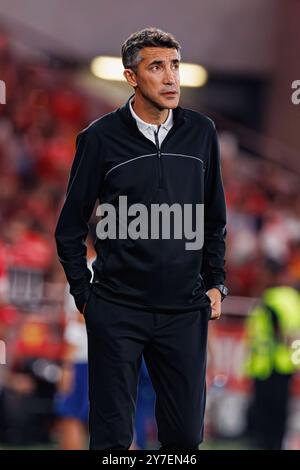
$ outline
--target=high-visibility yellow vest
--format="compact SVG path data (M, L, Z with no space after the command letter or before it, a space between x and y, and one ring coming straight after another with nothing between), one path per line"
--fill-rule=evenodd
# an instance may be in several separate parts
M300 363L293 362L293 350L290 343L291 338L298 334L300 339L300 294L296 289L286 286L276 287L266 289L263 295L261 304L256 306L250 313L246 321L246 333L249 350L249 355L246 361L246 373L253 378L267 379L273 371L283 374L290 374L300 367ZM276 333L272 316L272 310L276 316L278 328L278 336Z

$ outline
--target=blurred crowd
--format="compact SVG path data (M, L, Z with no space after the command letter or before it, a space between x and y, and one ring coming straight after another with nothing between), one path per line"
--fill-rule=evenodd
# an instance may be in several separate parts
M11 394L3 394L0 406L0 421L11 423L0 431L0 442L22 443L42 437L40 422L47 426L52 419L52 401L61 372L59 365L65 354L65 330L67 322L65 308L66 287L64 274L57 259L54 242L54 228L65 193L68 176L74 154L76 134L94 119L111 110L108 104L98 98L87 95L74 84L74 72L44 58L26 59L15 51L6 32L0 29L0 79L6 83L6 103L0 106L0 339L6 342L7 369L0 368L0 388L9 389ZM300 198L298 176L270 162L241 151L238 140L233 133L219 129L222 160L222 169L228 209L228 227L226 264L227 282L231 295L259 297L267 286L272 285L273 277L280 278L284 284L300 286ZM26 397L26 407L42 410L39 417L35 417L36 435L27 434L28 424L25 418L21 424L17 406L25 406L16 398L21 394ZM24 433L17 433L16 429L23 429ZM35 358L45 361L37 364Z
M231 295L260 297L265 288L277 284L284 284L300 288L300 208L299 175L270 162L238 150L236 138L224 131L221 135L221 145L222 167L228 210L227 264L228 283Z

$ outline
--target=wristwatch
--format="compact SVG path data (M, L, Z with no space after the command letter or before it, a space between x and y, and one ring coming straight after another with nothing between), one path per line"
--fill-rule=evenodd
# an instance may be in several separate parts
M218 284L220 285L215 285L209 288L216 288L220 291L221 295L221 301L223 301L228 294L229 293L229 289L224 285L222 284Z

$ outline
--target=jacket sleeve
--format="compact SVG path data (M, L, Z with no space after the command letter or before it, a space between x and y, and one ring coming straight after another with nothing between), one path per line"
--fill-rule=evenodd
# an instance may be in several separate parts
M76 151L71 169L64 203L60 213L55 232L55 236L58 256L66 275L70 288L70 292L73 296L77 307L81 312L86 301L90 290L90 283L92 275L87 266L87 248L85 243L88 233L88 222L92 213L102 185L104 172L104 167L101 142L99 137L94 128L90 126L79 133L76 139Z
M226 227L226 208L224 191L221 172L219 145L216 129L213 123L210 151L205 171L204 182L204 239L203 250L202 269L201 273L207 290L216 285L224 283L226 276L226 272L224 268L225 262L225 239L227 234Z

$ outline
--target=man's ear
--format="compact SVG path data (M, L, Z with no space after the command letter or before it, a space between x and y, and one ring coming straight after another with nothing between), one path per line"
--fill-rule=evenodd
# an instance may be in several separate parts
M134 74L133 70L128 68L129 69L124 69L123 74L127 82L130 86L135 87L137 86L136 77L135 72Z

